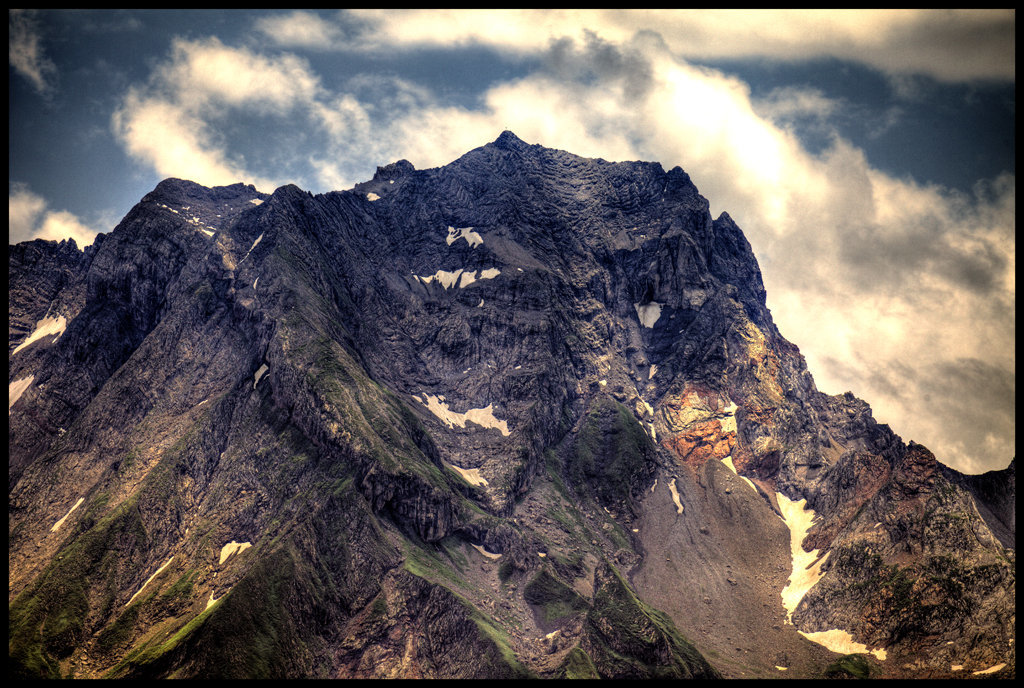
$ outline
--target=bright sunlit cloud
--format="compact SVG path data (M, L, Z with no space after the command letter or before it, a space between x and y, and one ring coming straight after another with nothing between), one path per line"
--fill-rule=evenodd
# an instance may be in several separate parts
M15 185L9 192L9 244L38 239L57 241L73 238L80 249L92 244L99 231L91 228L70 212L60 210L56 211L48 209L46 201L23 186Z

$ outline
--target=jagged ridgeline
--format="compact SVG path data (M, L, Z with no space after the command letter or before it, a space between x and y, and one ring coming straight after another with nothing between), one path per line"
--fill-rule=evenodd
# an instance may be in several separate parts
M444 167L420 171L400 160L351 190L316 196L289 185L269 195L242 184L210 189L183 180L167 179L83 253L72 243L30 242L9 249L9 676L14 677L570 677L645 678L1015 675L1015 469L965 477L875 422L863 400L818 392L800 354L774 327L751 246L727 214L715 219L685 171L642 162L609 163L528 144L507 133Z

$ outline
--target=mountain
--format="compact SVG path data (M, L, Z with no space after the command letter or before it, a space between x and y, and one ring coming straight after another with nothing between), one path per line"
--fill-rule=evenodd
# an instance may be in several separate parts
M964 476L874 420L864 400L819 393L799 351L774 326L756 260L742 232L726 213L716 219L684 170L643 162L605 162L529 144L509 132L443 167L417 171L406 161L391 163L351 190L314 195L289 184L268 195L242 184L212 189L174 178L163 181L91 248L37 241L9 248L9 675L16 677L759 677L1015 675L1015 469Z

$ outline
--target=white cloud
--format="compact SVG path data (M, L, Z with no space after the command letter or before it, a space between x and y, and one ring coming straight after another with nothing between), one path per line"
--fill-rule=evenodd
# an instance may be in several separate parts
M87 225L70 212L49 210L47 202L23 185L14 185L9 192L9 245L35 239L59 241L73 238L80 249L91 244L99 232Z
M279 45L286 47L316 49L329 49L338 47L344 39L344 35L338 26L309 11L295 11L285 15L277 15L260 18L255 25L256 30Z
M360 10L351 12L370 27L358 44L369 49L432 45L446 47L475 44L522 52L543 50L560 37L584 42L588 32L620 45L643 33L656 34L676 56L698 60L759 57L782 60L802 60L829 57L860 62L893 75L924 74L947 82L982 78L1012 80L1015 75L1015 11L1011 10L747 10L517 10L489 11L463 10Z
M42 47L37 25L32 11L22 10L9 10L9 63L15 71L30 82L38 93L48 96L52 91L57 68L45 54Z

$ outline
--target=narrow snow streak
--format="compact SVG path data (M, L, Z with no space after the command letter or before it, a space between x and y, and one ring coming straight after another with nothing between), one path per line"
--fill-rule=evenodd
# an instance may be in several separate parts
M997 672L1006 666L1006 663L1001 663L985 669L973 672L972 671L972 675L988 674Z
M52 335L60 335L66 330L66 320L64 316L59 316L56 318L45 317L38 321L35 328L28 338L11 352L12 356L16 354L23 349L41 338Z
M673 501L677 508L677 514L683 513L684 509L679 496L676 485L676 480L674 477L669 484L669 488L672 496ZM652 489L653 492L653 486Z
M886 650L882 649L871 650L865 645L854 641L852 637L847 631L834 629L830 630L810 633L799 631L804 637L833 651L842 654L868 653L872 654L878 659L884 661L887 656Z
M153 580L170 564L174 557L172 556L147 580L125 605L125 607L129 606L139 594L141 594L148 584Z
M54 524L51 528L51 532L55 532L62 526L65 521L84 501L84 497L80 497L76 502L63 517Z
M503 556L499 553L493 553L488 551L479 545L473 544L472 546L480 552L484 556L490 559L497 559Z
M254 375L253 389L255 389L262 376L268 371L268 367L264 362Z

